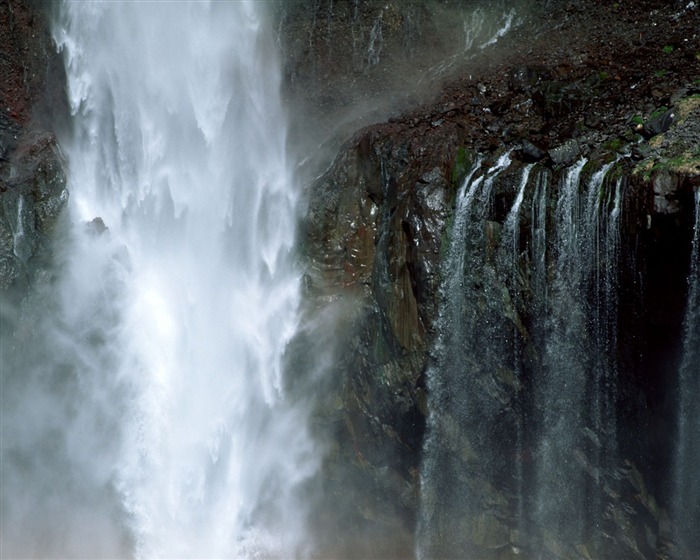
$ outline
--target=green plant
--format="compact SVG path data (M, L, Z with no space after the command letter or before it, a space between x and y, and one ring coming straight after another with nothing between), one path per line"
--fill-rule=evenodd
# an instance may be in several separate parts
M662 50L664 54L669 54L673 52L674 48L672 45L665 45Z
M652 113L648 119L652 120L662 115L668 111L668 107L664 106L660 107L654 111Z
M668 72L667 70L663 69L655 72L654 72L653 76L656 78L662 78L666 76Z
M644 120L640 115L636 115L631 118L631 123L634 124L638 125L642 125L644 124Z

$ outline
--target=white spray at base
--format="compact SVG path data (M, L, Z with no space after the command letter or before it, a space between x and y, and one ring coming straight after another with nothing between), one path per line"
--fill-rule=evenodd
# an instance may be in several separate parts
M317 468L304 414L285 400L284 351L297 326L299 278L292 261L296 196L285 154L286 123L279 96L280 69L257 2L65 2L53 34L64 54L75 129L61 145L69 165L70 211L74 229L65 280L61 283L63 336L74 338L74 370L84 400L99 394L101 405L78 425L88 446L104 415L110 428L105 483L112 486L119 502L117 520L125 529L135 557L233 557L295 553L303 520L293 490ZM99 216L108 229L102 232L99 223L84 225ZM98 455L89 464L101 464Z

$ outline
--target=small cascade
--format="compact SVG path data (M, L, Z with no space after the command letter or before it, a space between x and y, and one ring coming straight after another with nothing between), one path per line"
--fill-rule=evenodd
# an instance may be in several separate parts
M618 262L620 250L620 229L624 183L605 179L614 162L587 176L585 159L565 171L558 187L557 207L547 207L552 194L551 172L529 164L504 176L505 161L501 159L489 170L477 161L459 189L443 272L442 306L434 362L428 373L430 411L422 477L422 508L419 528L420 556L432 557L459 553L487 557L505 541L537 558L550 558L555 545L603 555L603 521L606 515L605 477L618 461L616 437L616 395L608 389L616 380ZM491 197L512 194L510 210L498 221L498 213L490 204ZM552 534L560 544L552 544Z
M581 204L579 189L581 173L586 161L582 160L566 172L561 184L556 214L557 277L552 287L551 298L547 299L553 313L545 325L545 352L543 368L537 375L538 396L536 410L539 419L536 458L534 495L535 501L532 514L534 525L564 535L575 530L574 540L581 539L585 514L580 507L585 501L585 482L579 469L571 464L573 453L579 443L584 426L580 413L584 402L587 367L582 361L586 359L586 318L582 303L586 300L581 292L582 273L579 237L581 226Z
M479 517L483 504L491 499L489 480L493 470L503 469L492 441L507 427L497 423L499 410L504 405L497 399L500 389L495 381L487 381L487 372L500 371L501 351L487 341L499 334L499 325L485 323L480 308L491 305L501 297L496 293L484 293L484 286L492 284L493 271L485 271L482 265L493 248L493 231L486 220L490 207L494 182L511 162L507 152L491 168L483 169L481 161L477 160L460 186L443 269L442 309L439 321L440 334L434 352L434 363L428 372L430 412L421 483L421 508L418 531L419 556L429 558L463 554L481 541L484 520ZM475 484L474 479L483 481L483 485Z
M539 175L531 205L530 219L531 223L531 236L529 256L531 264L531 287L533 315L538 318L544 318L547 305L548 284L547 273L547 245L548 241L547 230L548 221L547 202L549 194L550 179L549 174L544 172Z
M511 365L514 378L522 387L524 373L522 368L523 356L523 348L521 335L524 331L524 327L514 311L523 306L519 297L524 283L523 272L520 265L521 250L520 235L520 210L529 181L531 172L534 165L530 164L523 168L521 177L515 201L506 219L501 239L499 268L510 278L510 285L513 302L512 340L513 344ZM514 478L516 482L515 496L517 500L516 513L517 520L525 519L525 476L523 459L525 452L525 433L526 427L523 403L519 402L516 420L515 465L515 471Z
M697 499L700 495L700 439L700 190L695 190L695 219L688 284L688 291L684 329L683 356L679 374L679 412L675 476L674 516L677 524L676 539L680 554L678 558L690 558L694 551L700 550L700 503Z
M605 466L616 462L615 397L608 389L616 374L615 360L617 297L616 269L618 265L621 182L612 187L604 180L613 163L607 164L585 181L581 178L586 162L582 160L568 170L562 180L555 217L554 264L555 275L548 293L542 345L545 349L541 370L534 375L537 425L535 429L536 452L532 517L531 521L539 531L556 535L562 540L593 551L600 551L604 508L602 474Z

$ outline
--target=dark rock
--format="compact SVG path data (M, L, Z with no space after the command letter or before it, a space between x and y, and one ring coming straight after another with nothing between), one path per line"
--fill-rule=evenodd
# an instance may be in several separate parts
M656 173L653 179L653 192L654 196L653 209L655 213L662 214L673 214L679 212L681 207L678 198L679 184L678 177L672 175L666 172Z
M521 148L518 151L519 158L523 161L528 163L532 163L537 162L541 160L547 156L547 153L528 140L524 140L521 144Z
M593 174L603 162L621 156L605 186L625 193L620 251L621 332L626 333L619 354L628 369L619 377L620 425L638 426L640 418L664 434L669 418L658 419L647 409L666 382L649 380L654 376L673 377L663 358L673 353L654 329L680 323L689 241L688 215L692 215L692 190L697 183L698 108L683 95L671 95L700 74L700 60L686 55L700 50L692 17L672 21L654 0L633 3L547 2L523 27L461 69L455 66L442 90L418 109L396 104L389 123L367 127L344 145L330 170L308 189L309 212L301 230L309 271L306 284L310 306L345 310L334 327L342 333L334 356L332 404L319 415L320 423L338 428L333 433L338 447L323 469L329 480L353 481L347 484L328 484L362 512L351 518L358 535L378 526L405 535L414 531L416 495L426 408L424 378L436 327L440 255L453 210L456 188L471 164L466 154L481 153L492 159L501 149L515 147L517 160L536 163L533 178L539 172L556 186L566 167L584 155L591 160L584 172ZM663 512L664 484L654 472L667 473L663 459L646 468L598 467L588 448L571 458L594 485L603 480L608 518L601 520L612 558L662 558L670 523ZM503 224L516 196L517 182L505 173L494 189L491 213L485 221L486 271L475 289L492 296L479 301L483 324L509 323L508 337L520 336L528 368L534 369L542 351L527 340L533 335L532 312L527 306L532 294L524 263L517 278L521 300L508 296L510 278L495 272ZM485 558L506 558L513 547L536 558L543 548L530 548L526 535L516 536L508 509L515 499L506 484L487 493L500 504L468 522L458 518L447 521L479 542ZM298 73L291 71L287 90L305 95L321 76L342 74L341 64L328 63L335 56L317 45ZM510 425L517 400L527 401L529 378L506 384L514 373L490 372L488 397L503 404L503 425ZM395 63L388 51L382 51L382 61L360 76L351 72L323 85L334 108L353 99L350 79L366 85L381 65ZM619 432L622 454L644 465L665 453L650 437ZM684 118L651 119L646 133L653 140L639 144L629 129L632 116L644 117L671 97ZM547 535L544 544L560 558L593 558L589 543L562 543L557 535ZM523 211L520 247L526 260L531 242L532 216ZM551 239L556 189L549 190L543 239ZM454 451L473 464L465 434L458 434ZM660 57L658 44L688 45ZM534 189L526 189L523 205L532 207ZM459 475L481 484L466 468ZM419 41L430 40L427 23ZM326 2L315 2L316 9L329 8ZM649 294L639 295L640 280ZM318 75L305 80L311 67ZM372 501L377 495L389 506ZM384 120L375 112L369 119ZM310 44L305 34L299 44Z
M97 217L85 224L87 231L91 234L96 236L101 235L108 230L108 228L101 217Z
M0 235L4 241L0 248L0 289L6 289L16 281L24 279L25 283L34 273L34 265L41 260L46 261L51 251L51 236L55 225L68 200L68 194L62 161L58 153L54 138L48 134L24 139L30 145L22 145L14 152L8 165L9 171L4 182L0 182Z

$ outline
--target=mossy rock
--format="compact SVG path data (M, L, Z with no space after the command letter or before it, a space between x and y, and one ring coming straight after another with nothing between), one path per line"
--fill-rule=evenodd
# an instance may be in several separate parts
M474 155L465 148L460 146L457 151L452 169L451 180L454 187L458 187L473 165L474 159Z

